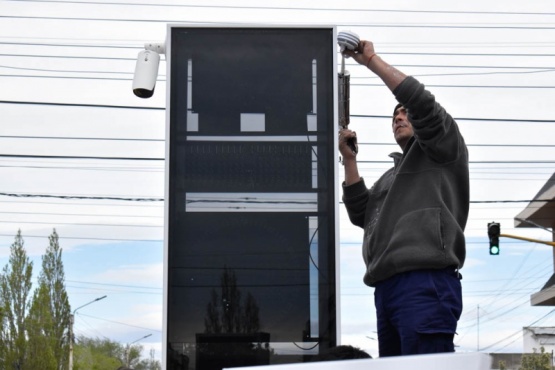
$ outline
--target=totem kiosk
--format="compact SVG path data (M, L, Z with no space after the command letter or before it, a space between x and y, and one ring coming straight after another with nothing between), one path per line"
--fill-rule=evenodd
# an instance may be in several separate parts
M217 370L230 367L301 363L337 344L339 335L338 244L337 57L336 31L334 27L202 26L169 25L166 42L167 84L166 213L164 291L164 367L168 370L188 369Z

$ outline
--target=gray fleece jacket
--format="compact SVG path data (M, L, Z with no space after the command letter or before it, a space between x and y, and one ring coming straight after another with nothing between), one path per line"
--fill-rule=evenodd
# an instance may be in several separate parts
M468 151L454 119L435 101L435 97L414 78L408 76L393 92L396 98L408 111L408 116L415 134L402 153L391 153L395 166L389 170L368 190L363 180L348 186L343 185L343 200L352 223L364 229L363 254L367 269L363 281L370 286L401 272L424 269L462 268L466 254L464 233L469 209L469 188Z

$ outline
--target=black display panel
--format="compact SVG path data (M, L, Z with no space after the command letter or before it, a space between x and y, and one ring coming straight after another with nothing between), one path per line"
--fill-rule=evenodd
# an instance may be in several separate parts
M336 226L335 171L336 162L333 83L335 78L333 28L193 28L171 27L170 32L170 95L168 151L169 186L168 197L166 321L167 335L166 369L218 370L227 367L303 362L337 343L335 255Z

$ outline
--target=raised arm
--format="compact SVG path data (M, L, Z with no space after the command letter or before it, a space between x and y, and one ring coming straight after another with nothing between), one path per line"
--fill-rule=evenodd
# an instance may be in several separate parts
M360 64L365 66L382 79L386 86L392 91L407 77L404 73L400 71L383 60L376 53L372 42L365 40L361 40L358 46L358 48L353 51L346 49L343 54L351 57Z
M346 49L343 54L351 57L360 64L365 66L375 73L394 94L396 99L408 110L408 118L413 127L419 143L424 150L437 162L449 162L467 153L463 139L453 118L435 101L435 97L420 83L413 78L406 75L380 58L376 53L372 42L365 40L361 40L357 48L353 51Z

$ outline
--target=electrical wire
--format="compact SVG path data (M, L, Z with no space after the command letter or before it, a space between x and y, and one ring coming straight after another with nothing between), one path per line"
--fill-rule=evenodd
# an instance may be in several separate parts
M79 312L75 314L77 315L92 318L94 319L103 321L117 324L125 326L137 328L151 331L160 333L163 331L144 327L129 324L117 321L105 319L90 315L84 314L80 312Z
M165 110L165 107L132 106L111 105L95 104L62 103L43 102L25 101L14 101L0 100L0 104L29 105L61 106L77 107L98 108L129 109L161 110L159 111ZM491 118L469 117L453 117L457 121L495 122L502 122L521 123L525 122L530 123L555 123L555 119L526 119L504 118ZM350 118L366 118L387 119L391 119L391 115L379 115L357 114L351 114Z
M489 349L499 344L516 335L521 334L522 334L522 330L520 330L516 332L507 337L505 337L502 339L494 343L482 348L480 348L481 352ZM550 315L554 312L555 312L555 308L543 316L536 320L527 326L529 327L544 319Z
M405 28L448 29L470 29L474 30L478 29L485 30L555 30L555 27L548 25L543 27L537 22L524 23L527 24L536 24L534 25L508 25L494 24L490 21L482 25L474 25L467 23L456 24L438 23L434 24L428 23L416 23L412 24L404 23L400 24L370 23L347 23L339 24L339 26L346 27L369 28L394 28L398 29ZM178 19L156 19L110 18L74 17L50 16L10 15L11 16L0 15L0 18L4 18L18 20L24 19L29 20L44 20L67 21L107 22L130 23L153 23L203 25L213 24L218 25L222 22L210 21L197 21ZM240 22L228 22L228 25L245 26L252 26L253 22ZM260 22L259 25L264 25Z
M475 76L498 75L519 75L545 73L555 72L555 68L543 68L527 67L525 71L521 69L517 71L499 71L477 72L442 73L430 73L426 74L420 73L413 73L412 77L434 77L457 76ZM90 74L100 74L127 75L132 77L124 80L132 80L133 72L129 71L104 71L55 69L35 68L0 65L0 68L27 71L49 72L56 73L67 73ZM379 77L373 76L352 76L353 81L364 79L374 79ZM45 76L35 75L1 75L5 77L19 77L23 76L28 77L35 77L42 78ZM70 76L48 76L52 78L80 78L82 77ZM165 75L159 75L157 81L166 81ZM92 78L88 77L88 79L102 79L100 78ZM108 78L114 80L121 80L114 78ZM456 68L454 65L452 68Z
M99 196L92 196L70 195L63 195L41 194L17 193L10 193L0 192L0 196L4 196L20 198L46 198L69 199L94 200L116 200L121 201L144 202L163 202L165 198L150 198L128 197L121 197Z
M81 156L59 155L33 155L11 154L0 154L0 158L46 159L59 159L80 160L85 159L117 161L165 161L165 158L157 157L110 157L104 156L100 157L96 156ZM555 163L555 160L547 160L531 159L529 160L499 160L477 161L469 161L469 164L546 164ZM359 160L358 164L391 164L391 160Z
M95 285L112 287L127 288L139 289L156 290L162 290L162 288L160 287L145 286L129 285L116 284L108 283L102 283L86 281L66 280L65 279L66 282L73 283L82 284Z
M141 110L151 110L164 111L166 107L159 107L137 106L109 105L101 104L88 104L66 103L44 102L20 101L5 101L0 100L0 104L28 105L42 105L47 106L70 107L98 108L122 109Z
M91 56L81 56L59 55L53 55L39 54L41 55L33 54L22 54L4 53L0 53L0 57L7 57L30 58L53 59L70 59L74 60L75 59L92 60L115 61L131 61L136 62L136 57L133 58L129 57L113 57ZM139 47L134 48L139 50Z
M30 221L0 220L0 223L7 224L22 224L45 225L53 225L51 224L60 225L82 226L93 227L116 227L139 228L163 228L165 225L158 225L136 224L119 224L121 223L113 224L97 224L90 222L85 223L71 222L54 222L52 221L46 222Z
M516 15L520 16L524 15L541 16L554 16L555 13L545 12L525 12L493 11L472 11L450 10L434 10L412 9L386 9L331 7L304 7L262 6L222 5L194 4L147 3L119 2L82 1L60 0L6 0L4 1L21 2L74 4L95 5L140 6L178 8L234 9L249 10L292 10L297 11L304 10L312 12L324 11L335 12L354 12L399 13L440 14L477 14L501 16L509 15L511 16Z
M148 157L111 157L99 156L80 156L58 155L31 155L9 154L0 154L0 158L35 158L58 159L72 159L70 160L79 159L83 159L90 160L88 159L101 160L129 161L164 161L164 158ZM528 163L527 161L522 163Z
M106 238L94 237L72 236L59 236L60 240L76 240L99 241L110 241L133 242L145 242L162 243L164 239L155 239L121 238ZM25 234L24 237L27 238L40 238L47 239L49 236L39 235ZM8 237L12 238L15 236L11 234L0 234L0 237Z

